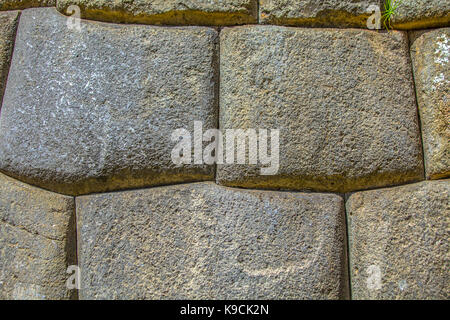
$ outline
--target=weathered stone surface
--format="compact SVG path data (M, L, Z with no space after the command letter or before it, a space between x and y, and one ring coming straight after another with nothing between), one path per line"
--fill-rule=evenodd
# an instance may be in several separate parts
M450 299L450 293L450 250L448 237L450 210L449 202L450 180L441 181L430 181L399 187L361 192L351 195L347 202L347 211L349 223L350 261L353 299Z
M58 192L74 195L93 192L197 180L213 180L214 166L192 165L176 166L171 159L171 152L176 143L171 141L171 133L178 128L192 129L194 120L203 121L204 127L217 127L215 51L217 33L213 29L202 27L171 28L130 25L126 26L110 24L83 22L81 31L67 29L65 18L52 9L27 9L22 14L0 121L0 170L21 180Z
M414 41L411 47L411 54L413 63L416 87L421 122L422 135L424 148L425 166L426 174L427 178L432 179L446 177L450 176L450 66L449 62L450 56L450 28L446 28L424 33L416 39ZM413 34L411 38L416 38Z
M368 10L371 4L379 4L379 1L367 0L329 0L325 1L309 0L260 0L260 19L261 23L270 24L277 24L303 26L317 26L362 27L366 28L367 24L367 19L373 14Z
M60 12L66 13L67 8L71 5L78 5L81 9L81 17L94 20L118 22L173 25L227 25L257 23L257 0L198 0L194 1L186 0L138 0L124 1L96 0L57 0L57 7Z
M392 25L398 29L415 29L437 27L450 25L450 1L434 0L402 0L397 9L395 14L392 18Z
M301 299L346 298L347 292L345 245L345 225L343 215L343 200L340 196L329 194L309 194L231 189L206 182L149 189L76 197L79 263L82 271L80 299L89 299Z
M0 0L0 10L13 10L24 9L34 7L46 7L55 6L56 4L56 0Z
M236 128L246 129L251 128L280 129L280 168L276 175L266 176L260 175L260 165L218 165L217 182L231 186L291 189L308 189L344 192L401 183L423 179L423 162L411 68L408 57L409 52L406 34L401 32L379 33L363 30L304 29L270 26L249 26L223 29L221 33L221 46L220 125L221 129Z
M27 185L1 174L0 176L0 299L66 299L75 297L77 292L66 290L66 270L68 265L76 264L75 216L74 198L53 193Z
M8 73L14 44L14 40L16 32L19 15L19 11L13 11L9 12L0 12L0 103L1 103Z

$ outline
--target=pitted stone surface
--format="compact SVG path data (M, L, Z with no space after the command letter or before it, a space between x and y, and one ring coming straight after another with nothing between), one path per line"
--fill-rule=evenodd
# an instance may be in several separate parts
M449 26L450 24L450 1L434 0L402 0L398 7L395 14L392 18L392 24L395 28L408 30L413 29L427 28Z
M368 10L372 4L378 5L380 1L366 0L328 0L324 1L310 0L260 0L260 22L266 24L277 24L297 26L315 26L344 27L367 27L367 19L372 15L372 11Z
M197 0L193 1L189 0L122 0L116 1L104 0L57 0L57 7L60 12L65 13L70 5L78 5L81 9L81 17L83 18L104 21L132 23L156 24L171 25L229 25L255 23L257 22L257 0Z
M340 196L329 194L310 194L230 189L206 182L86 196L76 197L79 263L82 271L80 299L334 299L347 297L345 241L345 224L343 214L343 200Z
M0 0L0 10L16 10L29 8L34 7L48 7L55 6L56 4L56 0Z
M17 26L19 15L19 11L12 11L10 12L0 12L0 103L1 103L8 73L12 54Z
M74 297L75 293L66 289L66 279L70 276L65 273L68 266L76 264L75 219L74 198L57 194L33 187L0 174L0 300L5 299L68 299Z
M424 33L415 40L411 47L411 55L413 63L416 87L421 123L425 162L426 175L428 179L436 179L450 176L450 65L449 61L450 57L450 28L446 28ZM414 33L412 38L415 38Z
M216 127L217 118L215 50L217 33L212 28L200 27L175 28L81 22L81 31L67 27L65 18L52 9L27 9L22 14L0 120L0 170L21 180L50 190L73 195L186 181L213 180L215 167L204 165L186 165L179 167L172 162L171 152L176 143L171 141L171 133L178 128L193 129L194 120L203 121L204 128Z
M347 202L347 212L349 221L350 265L352 284L352 295L354 299L449 299L450 295L450 253L449 240L448 236L450 217L449 197L450 193L450 179L440 181L430 181L399 187L361 192L351 195Z
M270 26L248 26L224 29L221 33L220 129L238 129L259 128L280 130L279 146L280 166L277 175L262 176L259 169L265 165L218 165L217 180L221 184L251 188L309 189L321 191L345 192L408 182L423 179L422 150L420 140L414 89L406 34L402 32L378 33L365 30L305 29Z

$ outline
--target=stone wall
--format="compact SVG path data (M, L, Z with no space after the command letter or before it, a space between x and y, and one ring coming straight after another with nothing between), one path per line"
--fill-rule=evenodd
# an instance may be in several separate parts
M150 0L118 1L94 0L0 0L0 299L450 299L449 200L450 182L450 85L450 5L448 1L404 0L390 23L395 30L367 30L368 6L379 1L198 0L194 1ZM193 137L193 144L205 149L210 141L195 133L195 121L206 129L279 129L279 166L275 174L261 175L262 164L200 162L194 149L191 163L174 164L172 131L184 127ZM71 291L66 286L68 266L80 266L81 289ZM70 5L78 5L82 21L62 15L72 13Z

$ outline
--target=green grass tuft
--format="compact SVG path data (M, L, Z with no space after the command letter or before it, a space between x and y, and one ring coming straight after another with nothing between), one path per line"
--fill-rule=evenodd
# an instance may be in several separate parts
M387 30L392 29L391 22L392 17L396 14L396 11L400 4L401 4L402 0L385 0L385 5L384 3L385 8L384 15L383 13L384 22L383 22L386 29Z

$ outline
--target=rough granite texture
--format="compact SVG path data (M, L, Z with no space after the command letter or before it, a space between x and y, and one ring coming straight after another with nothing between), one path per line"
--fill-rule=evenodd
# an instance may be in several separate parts
M103 0L57 0L57 7L60 12L66 13L67 8L71 5L78 5L81 9L81 16L82 18L114 22L177 25L227 25L257 23L257 0L157 0L121 0L117 1Z
M248 26L232 28L226 28L221 32L220 85L220 129L253 128L280 129L280 168L276 175L260 176L260 165L218 165L217 180L221 184L251 188L310 189L320 191L345 192L408 182L423 179L423 164L414 89L406 34L402 32L378 33L365 30L345 29L304 29L273 26Z
M393 188L361 192L351 195L347 202L347 210L349 226L350 262L352 293L353 299L441 299L448 300L450 296L450 252L449 239L450 205L450 179L439 181L429 181Z
M208 182L192 184L161 187L150 189L76 197L79 263L82 271L80 299L334 299L347 297L344 203L340 196L329 194L311 194L240 190L223 187Z
M217 127L216 68L216 30L204 27L169 28L131 25L126 26L93 22L81 23L82 31L68 30L65 18L52 9L29 9L22 12L14 54L0 119L0 170L23 181L57 192L73 195L153 185L214 179L214 166L200 165L175 166L171 158L171 152L176 143L171 141L171 133L178 128L193 129L194 120L203 121L204 128Z
M12 54L19 16L19 11L11 11L9 12L0 12L0 105L1 103L9 70L10 63Z
M367 11L371 4L380 5L380 0L327 0L323 1L311 0L260 0L260 22L266 24L277 24L297 26L312 26L316 27L320 26L341 27L361 27L366 28L367 24L367 20L373 13Z
M449 61L450 57L450 28L446 28L424 33L416 38L414 35L411 37L415 39L411 47L411 53L413 64L417 96L421 122L424 151L426 175L428 179L436 179L450 176L450 65Z
M0 0L0 10L16 10L29 8L34 7L48 7L55 6L56 4L56 0Z
M402 0L392 19L392 26L397 29L413 29L428 28L444 26L450 26L450 1L446 0Z
M0 174L0 300L7 299L67 299L76 297L76 292L65 289L68 276L66 272L67 266L76 264L75 216L74 198L57 194L33 187Z

